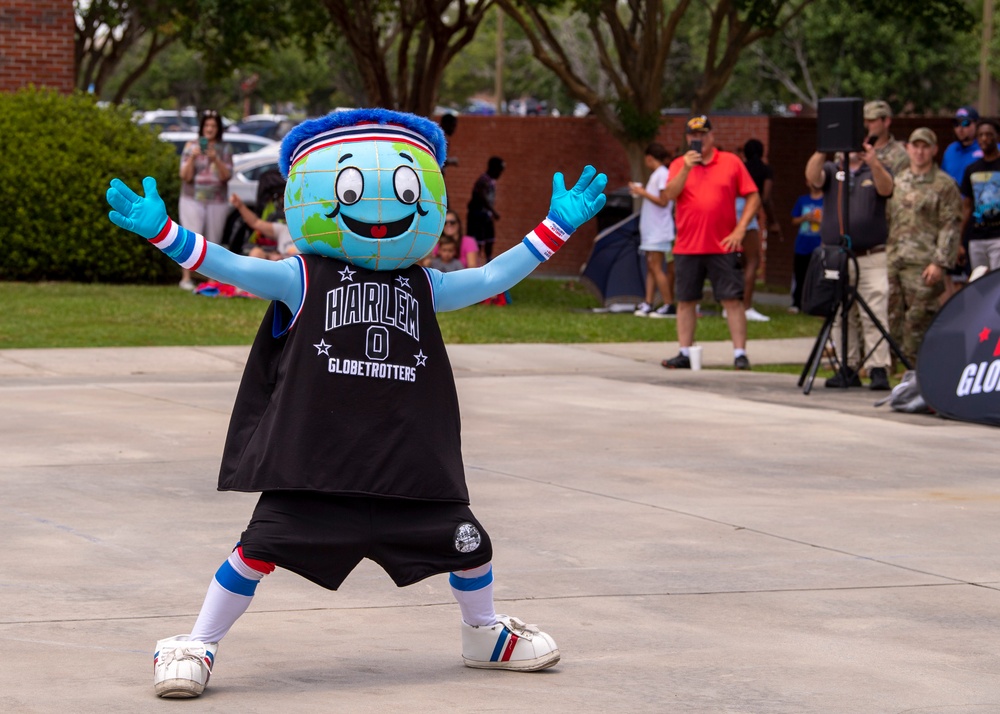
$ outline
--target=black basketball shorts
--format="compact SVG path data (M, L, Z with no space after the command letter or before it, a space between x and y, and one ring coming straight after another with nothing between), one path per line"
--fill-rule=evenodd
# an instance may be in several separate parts
M296 573L328 589L336 590L361 559L367 558L379 564L399 587L407 586L430 576L478 567L492 560L492 541L467 504L336 495L305 491L272 491L262 493L247 529L242 533L241 542L246 557L270 562Z

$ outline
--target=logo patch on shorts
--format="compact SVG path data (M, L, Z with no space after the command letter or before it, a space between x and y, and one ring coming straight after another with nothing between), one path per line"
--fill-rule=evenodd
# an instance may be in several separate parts
M476 526L467 522L460 524L456 530L454 543L456 550L462 553L468 553L476 550L480 545L482 540L480 532Z

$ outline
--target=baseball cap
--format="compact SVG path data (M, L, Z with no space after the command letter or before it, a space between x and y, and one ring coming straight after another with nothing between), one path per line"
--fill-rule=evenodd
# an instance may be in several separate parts
M976 109L970 106L963 106L956 111L953 123L956 125L968 126L978 121L980 117Z
M707 132L712 130L712 126L709 118L705 115L698 115L690 118L686 124L686 133L690 133Z
M931 146L937 146L937 138L935 133L928 127L921 127L914 130L909 137L909 143L913 143L917 141L921 141Z
M888 103L882 100L876 100L865 103L863 111L864 120L873 120L881 118L892 117L892 110Z

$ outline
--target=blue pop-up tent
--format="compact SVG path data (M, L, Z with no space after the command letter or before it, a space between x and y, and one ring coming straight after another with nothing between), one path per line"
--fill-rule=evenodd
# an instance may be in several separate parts
M592 251L581 272L581 282L595 292L606 308L613 310L620 305L622 310L629 309L644 299L646 264L645 255L640 252L639 215L633 214L600 232L595 239Z

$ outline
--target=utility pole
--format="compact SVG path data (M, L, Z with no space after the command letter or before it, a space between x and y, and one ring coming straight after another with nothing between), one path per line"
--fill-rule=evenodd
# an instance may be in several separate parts
M979 74L979 111L982 116L992 116L994 111L992 97L992 83L988 63L993 34L993 18L994 0L984 0L983 7L983 26Z
M504 13L500 8L495 6L497 13L496 57L495 66L495 94L496 112L498 116L502 113L503 93L504 40L504 28L503 23L504 17Z

